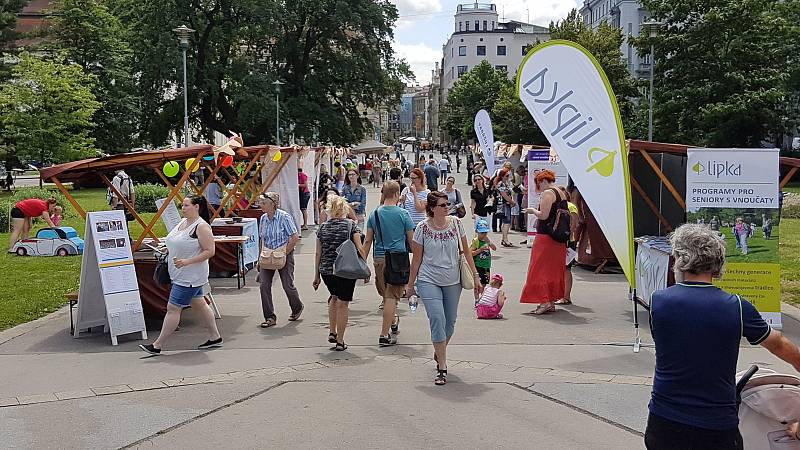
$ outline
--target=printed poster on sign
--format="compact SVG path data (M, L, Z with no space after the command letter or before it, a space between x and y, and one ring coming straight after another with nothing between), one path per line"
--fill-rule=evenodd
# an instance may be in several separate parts
M725 245L727 262L724 276L716 284L727 291L737 294L754 304L766 321L776 328L781 328L780 258L779 253L780 226L779 193L779 151L775 149L690 149L688 153L687 178L687 222L706 225L716 232Z

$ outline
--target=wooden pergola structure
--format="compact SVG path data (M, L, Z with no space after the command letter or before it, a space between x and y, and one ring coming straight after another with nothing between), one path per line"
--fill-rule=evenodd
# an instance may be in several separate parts
M143 231L132 246L135 252L149 235L158 243L158 237L151 231L170 203L176 199L183 201L181 191L184 187L201 196L210 183L217 182L224 194L220 207L212 212L212 219L219 217L229 218L236 211L235 207L224 208L230 202L251 204L270 188L291 157L303 149L299 147L255 146L238 148L233 157L233 164L227 167L222 164L222 158L214 159L215 146L199 145L184 148L135 152L88 159L66 163L42 169L39 175L43 181L54 183L84 220L87 214L63 185L86 177L97 177L118 196L136 221L143 227ZM135 209L113 185L106 174L113 171L142 167L150 167L170 190L166 200L149 222L145 221ZM186 170L186 162L190 158L207 170L204 182L199 185L191 176L194 171ZM180 164L176 182L164 175L162 167L169 161ZM232 181L228 186L220 179L220 174ZM267 172L263 175L261 167L267 167ZM281 158L275 157L280 152Z

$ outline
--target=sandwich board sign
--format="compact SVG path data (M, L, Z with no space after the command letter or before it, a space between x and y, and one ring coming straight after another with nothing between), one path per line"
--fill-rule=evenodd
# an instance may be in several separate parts
M101 325L110 333L112 345L117 345L117 336L139 332L142 339L147 339L146 331L138 284L124 211L120 210L89 212L87 216L85 241L86 247L83 256L75 328L75 337L79 336L81 330Z

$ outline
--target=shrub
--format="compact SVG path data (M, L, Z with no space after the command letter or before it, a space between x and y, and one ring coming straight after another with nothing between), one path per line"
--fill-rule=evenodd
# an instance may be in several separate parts
M781 212L781 217L783 218L796 219L800 219L800 205L796 204L792 204L790 205L784 205Z
M146 184L138 184L135 186L136 200L136 209L138 213L151 212L157 212L155 201L159 199L168 197L170 191L167 187L162 185L145 183Z
M25 187L15 190L11 197L6 197L0 200L0 230L7 231L10 229L10 222L9 218L10 210L14 205L18 201L30 198L36 198L44 200L55 197L58 205L62 207L64 212L65 217L70 216L74 214L71 205L60 191L56 190L52 190L35 187Z

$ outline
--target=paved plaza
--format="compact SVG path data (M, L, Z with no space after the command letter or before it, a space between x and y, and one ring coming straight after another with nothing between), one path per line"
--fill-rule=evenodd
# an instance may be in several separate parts
M213 280L214 295L224 317L218 323L226 346L203 352L194 349L207 338L197 316L188 310L161 357L146 357L133 337L121 338L119 347L112 347L107 335L91 335L77 339L70 338L67 309L0 333L0 448L368 448L482 448L641 449L654 362L652 347L633 354L631 347L607 344L631 341L634 335L625 277L575 269L574 304L542 318L523 315L532 308L518 303L531 251L523 246L495 251L493 270L505 275L509 299L504 320L476 321L470 291L462 295L456 332L449 350L448 385L434 386L435 367L424 308L413 315L402 305L399 346L378 348L381 315L374 283L358 282L346 338L349 348L345 353L328 350L326 290L313 291L314 232L306 232L297 252L296 284L306 305L301 321L287 322L289 308L278 282L274 287L279 325L265 330L257 326L263 321L255 273L249 273L247 286L237 291L235 279ZM791 373L791 368L761 348L742 346L739 367L753 363ZM800 342L800 322L785 314L785 333ZM643 339L650 343L646 312L641 313ZM370 188L369 211L377 204L377 189ZM151 328L148 336L154 340L159 330ZM512 241L519 243L524 237L517 232Z

